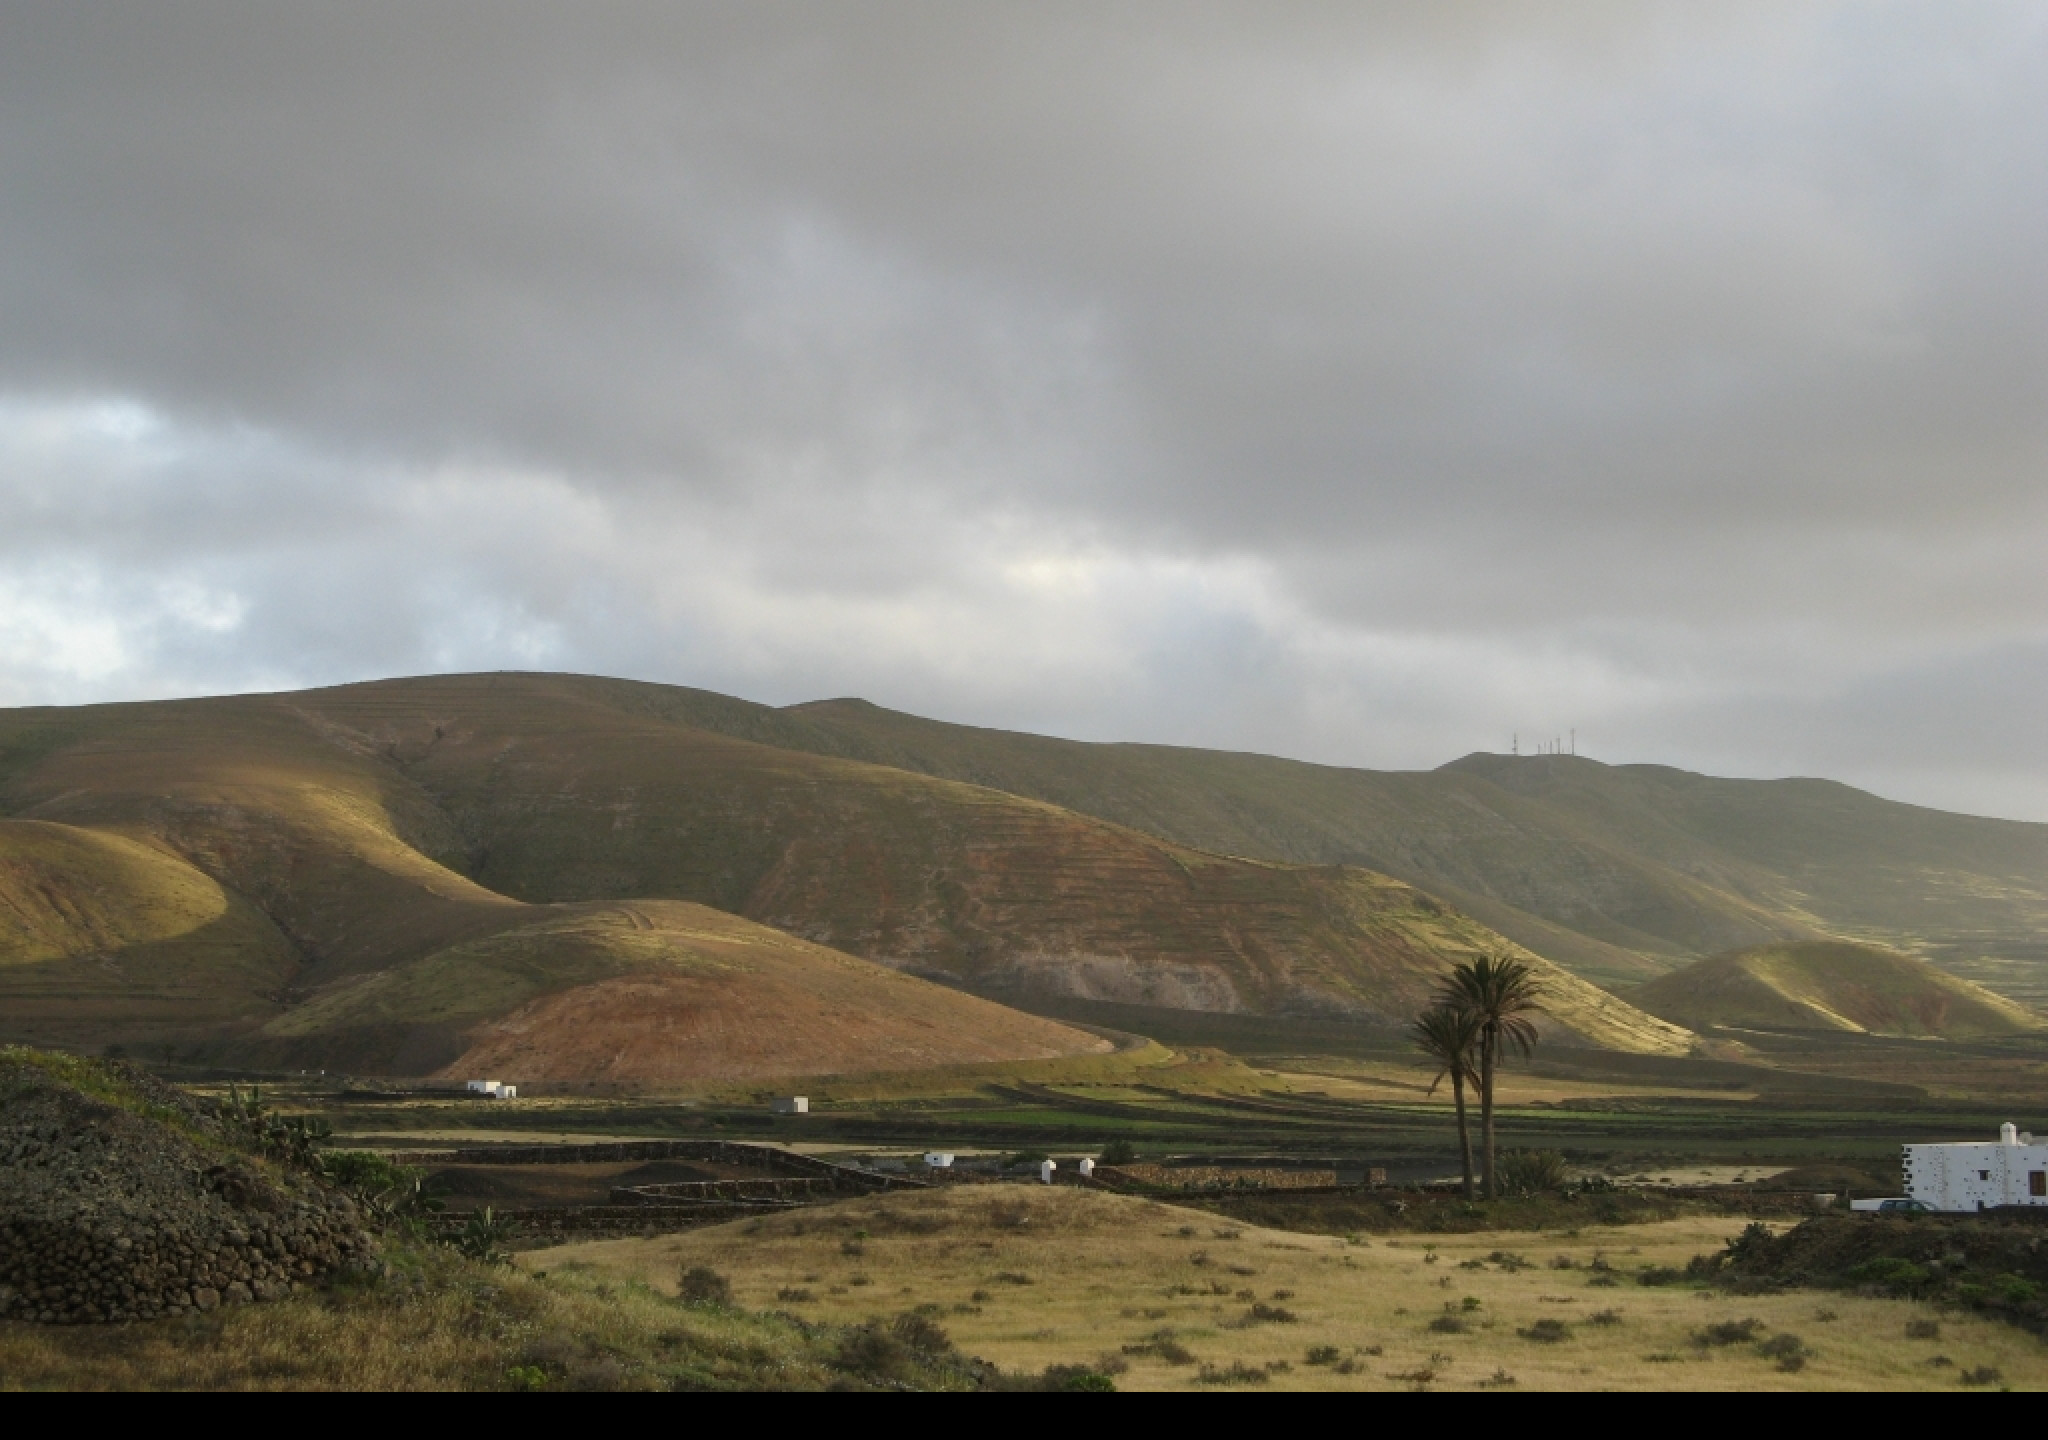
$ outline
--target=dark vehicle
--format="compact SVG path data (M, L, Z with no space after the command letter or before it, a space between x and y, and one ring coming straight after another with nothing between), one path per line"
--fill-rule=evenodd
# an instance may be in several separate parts
M1889 1198L1882 1201L1877 1208L1879 1213L1934 1213L1933 1208L1924 1202L1910 1198Z

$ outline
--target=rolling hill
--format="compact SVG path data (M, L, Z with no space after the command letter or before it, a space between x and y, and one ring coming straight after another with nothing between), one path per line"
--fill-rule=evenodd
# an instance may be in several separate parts
M0 801L13 828L156 856L163 875L149 884L92 880L113 912L150 911L149 889L213 891L248 932L212 1017L193 1012L179 1034L213 1053L411 1073L515 1058L557 1075L628 1050L641 1057L614 1073L654 1084L686 1062L660 1059L663 1035L722 1035L719 1066L763 1065L741 1015L860 1003L861 1069L1091 1049L1095 1039L958 993L962 989L1026 1005L1035 997L1077 996L1167 1007L1404 1020L1455 958L1511 946L1484 926L1403 883L1355 866L1286 864L1220 856L1026 796L744 736L745 705L729 701L720 727L693 724L670 703L711 704L690 693L550 676L475 676L379 683L298 694L0 713ZM45 1026L62 1022L111 1038L180 1028L130 1012L143 980L123 940L59 883L52 913L0 978L1 1015L36 986ZM1690 1036L1537 959L1550 976L1552 1035L1631 1050L1683 1051ZM179 948L209 927L160 924L161 974L200 964ZM86 954L117 957L123 982L65 989ZM744 985L721 992L710 978L740 947L749 957ZM711 911L755 926L706 940ZM925 1013L948 1039L881 1020ZM658 1017L717 1012L697 1030Z
M1766 943L1844 936L1921 953L1954 972L2019 998L2048 1003L2048 825L1967 817L1889 801L1834 782L1813 779L1725 780L1655 765L1608 766L1583 757L1471 755L1430 772L1381 772L1315 765L1272 757L1139 744L1094 744L935 722L844 699L774 709L667 687L636 687L634 702L696 726L1028 795L1208 851L1300 864L1358 864L1418 886L1531 949L1602 984L1633 985L1708 955Z
M1968 1039L2041 1030L2042 1018L1987 990L1944 973L1915 957L1876 947L1840 942L1804 942L1755 948L1703 960L1628 992L1633 1003L1690 1028L1826 1030L1879 1035Z

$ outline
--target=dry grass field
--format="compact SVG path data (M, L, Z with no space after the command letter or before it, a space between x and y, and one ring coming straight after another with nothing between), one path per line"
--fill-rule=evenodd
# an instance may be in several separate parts
M138 1325L56 1327L0 1320L0 1391L517 1390L816 1389L847 1382L833 1352L837 1337L807 1333L786 1321L723 1306L686 1305L645 1290L566 1274L546 1283L431 1248L395 1252L393 1276L379 1287L318 1290L270 1304L221 1307L211 1313ZM966 1382L958 1375L927 1369L914 1377L923 1388L958 1388Z
M2015 1328L1901 1301L1810 1291L1736 1297L1682 1281L1644 1286L1640 1273L1718 1249L1741 1222L1712 1218L1580 1231L1352 1240L1230 1225L1209 1214L1097 1191L1008 1185L962 1187L865 1199L678 1235L565 1245L520 1256L529 1270L596 1283L637 1282L672 1293L685 1268L709 1265L730 1279L736 1304L846 1324L924 1307L963 1350L1016 1372L1076 1364L1116 1371L1119 1388L1460 1389L1804 1390L1953 1389L1968 1383L2029 1389L2048 1385L2048 1347Z

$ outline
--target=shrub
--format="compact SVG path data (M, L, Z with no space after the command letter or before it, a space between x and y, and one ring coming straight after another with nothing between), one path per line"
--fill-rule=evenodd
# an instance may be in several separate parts
M1768 1253L1775 1237L1770 1227L1762 1222L1750 1222L1739 1234L1728 1241L1724 1252L1726 1257L1738 1263L1757 1259Z
M2000 1302L2013 1306L2021 1306L2029 1304L2039 1297L2040 1290L2037 1284L2016 1274L2009 1274L1998 1278L1992 1282L1992 1290Z
M1803 1368L1809 1353L1803 1341L1796 1335L1789 1333L1780 1333L1761 1343L1758 1352L1765 1358L1774 1360L1781 1371L1795 1372Z
M1124 1355L1148 1355L1156 1357L1170 1365L1180 1366L1194 1363L1196 1356L1177 1341L1175 1332L1168 1327L1156 1331L1143 1342L1121 1346Z
M320 1154L320 1168L331 1181L352 1190L372 1194L400 1190L412 1184L420 1176L418 1171L394 1165L381 1155L362 1151L331 1151Z
M1266 1369L1247 1365L1240 1360L1222 1368L1204 1364L1196 1376L1198 1383L1223 1385L1238 1384L1266 1384L1270 1377Z
M1552 1317L1536 1320L1529 1326L1517 1332L1524 1339L1541 1343L1559 1343L1571 1338L1570 1326Z
M1761 1322L1753 1318L1745 1318L1738 1321L1722 1321L1704 1327L1694 1332L1692 1339L1695 1345L1704 1348L1727 1346L1752 1341L1762 1327Z
M1563 1189L1566 1181L1564 1156L1555 1150L1520 1150L1504 1152L1496 1161L1496 1177L1502 1191L1508 1195L1527 1196Z
M996 1273L992 1278L997 1283L1019 1286L1026 1286L1035 1283L1031 1276L1023 1272L1005 1271Z
M1297 1323L1298 1317L1292 1312L1283 1307L1254 1302L1250 1307L1245 1318L1248 1323L1263 1323L1286 1324Z
M1098 1158L1099 1163L1110 1165L1129 1165L1138 1159L1136 1150L1128 1139L1118 1138L1110 1141L1101 1147Z
M1041 1384L1046 1391L1090 1393L1095 1392L1115 1392L1117 1388L1112 1377L1086 1365L1052 1365L1044 1371Z
M1939 1322L1931 1319L1921 1318L1908 1321L1905 1326L1906 1338L1918 1340L1931 1340L1939 1338L1940 1332Z
M903 1342L876 1323L871 1322L849 1331L842 1340L834 1361L839 1368L866 1377L889 1381L906 1379L915 1367L912 1352Z
M1684 1272L1675 1267L1653 1265L1644 1268L1636 1274L1637 1284L1654 1287L1676 1284L1685 1278Z
M686 1303L696 1305L729 1304L731 1300L730 1282L716 1270L701 1265L690 1267L682 1272L679 1283L679 1296Z
M1843 1276L1850 1284L1878 1289L1894 1294L1912 1294L1925 1289L1931 1281L1931 1273L1918 1264L1896 1257L1881 1257L1854 1265Z
M1432 1319L1427 1327L1432 1333L1455 1334L1465 1333L1469 1328L1468 1323L1457 1313L1446 1312Z
M1993 1367L1980 1366L1959 1373L1958 1379L1963 1385L1976 1386L1999 1384L2003 1379L2002 1372Z
M1608 1327L1616 1326L1622 1323L1622 1313L1618 1310L1610 1308L1596 1312L1589 1317L1589 1322L1597 1326Z
M1326 1345L1308 1347L1305 1358L1305 1363L1311 1366L1335 1366L1341 1357L1338 1347Z
M913 1352L932 1357L944 1355L954 1349L949 1335L938 1323L925 1314L912 1311L898 1316L891 1324L890 1331L893 1337Z

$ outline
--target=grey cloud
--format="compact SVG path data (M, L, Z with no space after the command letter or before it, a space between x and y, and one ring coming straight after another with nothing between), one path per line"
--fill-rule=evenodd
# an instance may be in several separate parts
M2048 815L2048 769L2010 740L2039 695L1970 678L2027 671L2042 647L2048 198L2048 20L2024 5L695 5L78 5L0 4L0 629L0 700L183 690L506 663L620 671L792 700L840 690L977 721L1415 765L1578 720L1614 754L1754 771L1845 766L1882 790ZM1925 737L1958 692L2004 719L1948 732L1968 762L1926 763ZM128 434L55 434L130 411L147 419Z

